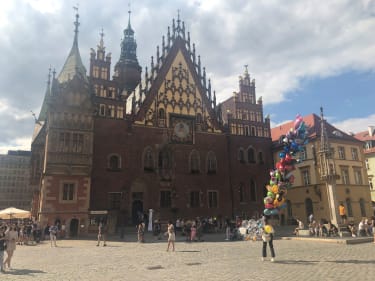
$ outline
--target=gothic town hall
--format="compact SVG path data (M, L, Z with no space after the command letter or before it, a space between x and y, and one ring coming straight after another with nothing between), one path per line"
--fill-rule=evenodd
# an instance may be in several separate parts
M33 215L44 225L58 221L66 225L72 236L95 231L98 220L105 218L112 233L120 225L130 225L136 222L138 215L153 210L153 217L163 221L178 218L190 219L199 216L231 217L236 215L252 217L262 214L264 187L269 178L269 169L273 167L271 151L270 119L263 116L262 98L256 98L255 83L246 69L239 79L239 86L233 85L234 94L224 102L218 103L210 81L187 31L179 16L173 20L150 62L150 66L142 68L137 60L137 44L135 40L129 14L129 21L124 31L120 56L112 68L112 55L106 52L102 33L96 48L91 50L88 72L81 59L78 42L78 13L76 17L72 48L60 72L50 74L42 106L36 122L32 142L32 184L34 192ZM138 42L141 47L150 42Z

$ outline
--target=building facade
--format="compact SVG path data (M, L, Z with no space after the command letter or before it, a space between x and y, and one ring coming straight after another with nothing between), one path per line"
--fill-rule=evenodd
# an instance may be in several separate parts
M352 136L341 131L325 121L323 117L313 114L302 117L308 127L308 143L303 151L295 156L299 161L293 174L295 178L293 186L288 190L287 201L287 208L282 211L281 215L286 222L298 218L306 222L309 215L314 214L315 219L337 220L337 208L340 203L344 204L349 221L359 222L362 217L372 217L370 190L368 186L365 159L362 142ZM282 149L281 141L287 133L293 126L293 121L271 129L272 138L274 142L274 158L277 163L279 153ZM329 159L323 154L325 145L329 151ZM326 137L321 138L324 133Z
M30 167L31 151L14 151L10 150L6 155L0 155L0 209L4 209L9 207L13 207L25 210L31 210L32 195L32 191L29 186L30 174Z
M78 45L78 14L76 18L73 45L60 74L49 79L41 111L36 121L32 144L32 171L31 182L34 192L33 213L42 224L58 221L65 224L72 236L96 230L98 221L105 219L112 233L119 226L136 223L142 215L152 209L155 218L162 220L174 219L178 217L189 219L199 216L231 217L235 215L246 216L259 216L263 209L263 191L272 162L270 127L269 118L264 118L261 98L256 100L255 85L246 69L239 82L239 92L219 105L205 70L190 38L190 33L185 31L185 24L178 18L173 22L151 62L142 75L136 53L137 45L131 25L129 19L121 45L121 53L111 78L111 54L106 52L102 33L96 50L91 50L89 71L88 75L80 57Z
M375 127L373 126L368 126L368 130L355 134L356 138L364 143L364 147L363 147L365 159L368 181L369 186L371 194L371 199L373 203L374 214L375 216Z

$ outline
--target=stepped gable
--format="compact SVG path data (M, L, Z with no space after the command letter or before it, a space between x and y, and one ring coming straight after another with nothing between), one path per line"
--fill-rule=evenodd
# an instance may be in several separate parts
M153 115L157 119L157 113L158 109L162 108L168 113L187 115L191 117L201 113L203 121L207 123L207 129L212 129L209 131L221 131L221 127L218 107L216 104L216 94L211 92L211 80L207 81L205 68L201 66L200 56L196 56L195 45L190 43L190 32L185 33L185 23L178 17L177 22L173 19L172 29L168 26L167 40L163 35L161 51L157 45L156 60L152 55L150 72L146 66L145 71L144 79L132 96L132 113L136 115L135 120L142 123L147 121L148 115ZM175 79L179 80L179 85L175 84ZM167 92L172 93L169 97ZM193 100L190 98L194 96Z

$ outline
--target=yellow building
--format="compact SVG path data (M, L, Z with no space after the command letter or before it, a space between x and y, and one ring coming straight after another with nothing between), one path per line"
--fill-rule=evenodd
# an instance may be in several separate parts
M364 142L364 149L363 147L364 152L366 167L369 186L371 194L371 199L374 207L375 203L375 150L375 127L373 126L369 126L367 131L364 131L356 134L355 137L359 140L363 142ZM375 214L375 209L374 211L374 216Z
M368 217L372 216L370 191L368 186L364 153L362 148L363 142L343 132L324 121L323 115L319 116L312 114L302 118L308 127L308 143L305 147L305 151L300 152L294 157L301 161L296 164L293 173L295 178L294 183L288 190L286 198L287 207L280 212L280 217L283 223L291 223L296 217L306 222L309 215L313 213L315 220L325 219L340 224L341 220L338 213L338 204L343 203L345 207L348 221L359 222L362 217ZM293 126L293 121L271 129L272 138L274 142L273 153L275 166L279 159L279 153L283 150L282 139ZM330 153L324 153L324 147L330 147ZM321 142L330 143L325 146ZM326 138L321 136L325 134Z

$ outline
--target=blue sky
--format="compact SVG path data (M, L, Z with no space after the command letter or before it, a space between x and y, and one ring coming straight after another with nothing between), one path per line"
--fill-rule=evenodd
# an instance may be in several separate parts
M299 88L287 93L287 100L279 104L266 104L264 108L266 113L269 113L273 118L273 123L282 123L286 120L294 118L293 111L302 115L307 115L313 113L319 115L321 106L323 107L325 115L329 122L335 125L340 129L346 132L354 132L365 131L367 127L374 124L374 118L375 110L372 101L374 100L375 88L375 72L370 71L362 72L351 71L330 77L309 78L301 79ZM359 119L367 119L369 123L362 122L363 126L358 127L345 123L354 122Z
M234 91L238 91L238 77L244 73L244 65L248 65L251 78L256 80L257 97L262 96L265 114L270 114L272 127L294 119L296 114L307 115L313 113L319 114L319 107L323 106L327 120L341 130L347 132L365 131L369 125L375 125L375 113L372 106L375 89L375 0L303 0L205 0L138 0L131 3L131 22L138 45L137 56L143 69L150 64L150 57L156 55L156 49L179 10L182 18L204 66L219 102L231 97ZM6 153L8 149L30 149L34 123L31 112L39 113L46 87L48 70L51 66L59 73L70 50L73 40L74 6L79 5L80 22L79 33L79 47L83 63L89 68L90 48L96 48L100 38L99 33L104 28L106 52L112 52L112 68L119 58L121 38L128 22L128 1L114 0L14 0L1 2L0 15L0 125L0 153Z

